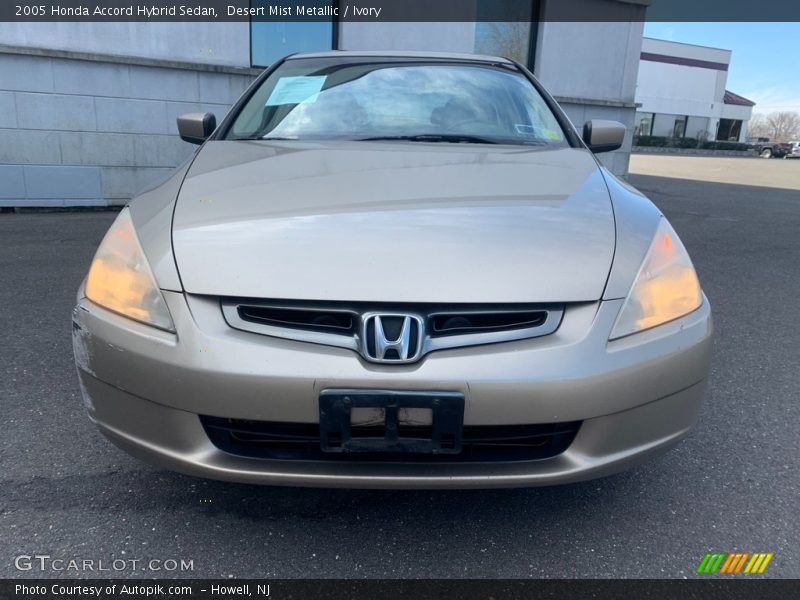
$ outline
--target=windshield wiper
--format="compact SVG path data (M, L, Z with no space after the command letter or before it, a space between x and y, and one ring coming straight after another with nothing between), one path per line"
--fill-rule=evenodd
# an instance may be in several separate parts
M232 141L258 141L262 140L273 141L295 141L299 138L270 136L264 136L256 135L254 136L233 137L228 139Z
M499 143L488 138L473 135L455 134L418 134L416 135L378 136L358 139L358 141L400 141L423 142L467 143L492 144Z

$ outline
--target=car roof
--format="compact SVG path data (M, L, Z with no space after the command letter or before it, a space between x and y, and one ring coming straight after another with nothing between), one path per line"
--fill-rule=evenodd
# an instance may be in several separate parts
M508 59L496 56L462 53L416 51L389 51L367 50L352 50L346 51L334 50L332 51L294 54L288 57L287 60L307 58L363 57L368 58L400 58L419 59L452 60L482 63L491 63L514 64Z

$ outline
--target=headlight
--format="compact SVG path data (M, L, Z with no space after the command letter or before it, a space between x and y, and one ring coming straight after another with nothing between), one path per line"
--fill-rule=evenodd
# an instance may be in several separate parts
M128 208L122 210L112 225L98 248L87 277L85 289L87 298L96 304L130 318L165 330L174 331L174 326L163 297L158 288L135 232Z
M697 276L687 252L677 235L666 219L662 218L650 247L613 328L610 339L614 339L657 326L685 315L697 309L702 304L702 293Z

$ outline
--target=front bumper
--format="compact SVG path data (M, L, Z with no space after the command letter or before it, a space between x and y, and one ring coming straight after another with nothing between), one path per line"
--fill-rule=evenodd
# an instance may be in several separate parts
M73 339L78 370L90 416L109 438L128 452L155 464L197 476L254 483L335 487L441 488L446 487L507 487L553 484L587 479L619 471L673 445L692 428L703 396L710 351L711 319L707 301L694 313L658 328L612 342L606 341L622 301L615 300L569 307L557 332L544 338L435 352L416 364L384 366L367 363L352 351L274 338L234 330L225 323L217 300L164 292L178 334L162 332L118 316L82 298L74 311ZM535 461L468 463L403 463L275 460L243 458L221 451L211 443L197 415L254 420L317 423L319 391L330 388L355 388L458 391L466 397L464 425L538 424L579 420L584 422L571 446L558 456Z

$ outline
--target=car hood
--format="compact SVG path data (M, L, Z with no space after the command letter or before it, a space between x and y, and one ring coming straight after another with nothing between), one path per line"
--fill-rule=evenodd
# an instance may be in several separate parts
M585 150L411 142L315 142L213 141L205 144L188 172L177 201L173 223L173 246L182 283L188 293L261 298L383 302L503 303L592 301L601 298L616 247L614 220L608 189L592 155Z

